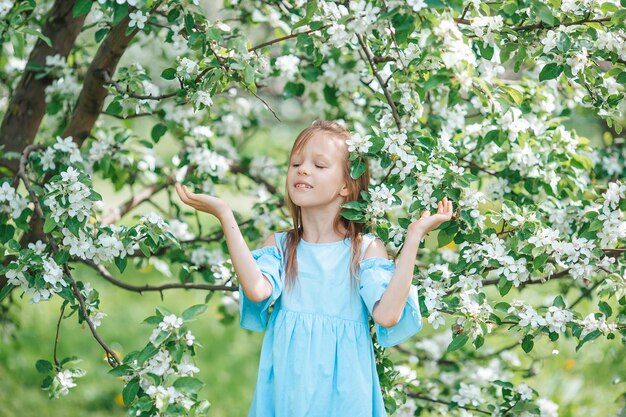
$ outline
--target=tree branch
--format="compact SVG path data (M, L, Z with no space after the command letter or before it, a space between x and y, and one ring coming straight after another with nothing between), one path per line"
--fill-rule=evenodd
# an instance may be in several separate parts
M100 46L87 71L84 83L73 114L61 137L72 136L79 147L89 135L97 119L102 112L104 101L108 93L105 84L104 73L114 74L119 61L132 40L139 31L136 27L129 35L125 34L130 19L128 13L119 23L112 28ZM162 0L155 3L149 14L153 14L161 4Z
M213 285L189 283L171 283L154 286L146 285L139 286L128 284L115 278L105 267L90 260L82 260L83 263L93 268L107 281L114 285L123 289L141 294L144 292L161 292L170 289L198 289L212 291L238 291L239 287L234 285Z
M369 64L372 71L383 91L385 97L388 103L391 108L394 119L399 132L403 131L402 130L402 126L398 112L395 104L386 86L384 81L376 69L375 63L373 61L374 58L372 53L366 43L362 35L357 35L358 40L360 45L362 49L365 53Z

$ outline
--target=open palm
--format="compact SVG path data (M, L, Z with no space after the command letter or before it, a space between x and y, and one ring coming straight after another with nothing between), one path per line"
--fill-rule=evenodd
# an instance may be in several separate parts
M197 210L209 213L219 218L229 210L228 204L222 199L205 194L199 194L191 192L186 186L176 183L175 185L176 191L180 198L184 203Z
M436 228L441 224L451 219L453 211L453 206L451 200L450 202L445 196L438 204L438 212L432 215L431 216L430 211L425 211L419 219L409 225L408 229L409 233L418 233L424 236Z

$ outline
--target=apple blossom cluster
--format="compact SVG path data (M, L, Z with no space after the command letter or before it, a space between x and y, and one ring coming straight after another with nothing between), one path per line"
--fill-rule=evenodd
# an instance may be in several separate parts
M186 150L189 162L195 166L197 172L203 175L208 175L223 179L226 174L230 170L231 160L221 155L214 150L210 149L206 143L194 142L188 142L189 146Z
M57 163L68 166L74 171L76 170L71 166L77 163L83 163L83 158L76 144L71 136L63 138L58 136L55 143L51 146L46 148L40 158L40 163L44 172L55 170L57 167Z
M79 283L79 286L83 286L80 290L82 296L84 301L85 306L87 310L90 320L96 328L101 325L102 318L103 320L108 314L98 311L100 301L98 292L93 288L89 282L85 283Z
M138 415L163 415L175 411L183 413L196 413L203 416L209 406L208 401L198 401L197 394L204 384L193 376L200 371L191 357L195 355L195 336L183 326L185 322L206 309L194 306L184 312L182 318L172 314L162 314L158 309L156 314L145 321L157 324L150 338L150 343L140 352L131 352L125 359L124 363L112 372L122 376L126 383L126 389L133 389L134 394L127 404L130 410Z
M20 217L24 210L28 209L29 200L21 196L17 193L16 189L11 186L10 181L6 180L0 184L0 213L8 213L15 219Z
M68 283L65 278L62 267L52 258L46 254L46 246L41 240L34 243L29 243L27 250L20 251L17 259L9 263L8 270L5 275L9 284L19 288L25 294L30 296L29 303L37 304L41 301L48 301L54 295L68 288Z
M394 188L389 189L384 183L373 187L370 192L371 203L367 209L366 212L373 217L378 218L384 216L385 213L389 211L396 202L396 198L394 195Z
M460 303L459 311L466 316L457 318L457 325L461 326L468 331L474 341L480 336L485 337L487 333L491 333L493 326L489 322L486 326L480 325L485 323L490 319L490 315L494 312L493 308L486 302L483 295L475 290L466 290L459 293Z
M75 233L65 226L61 230L62 237L61 248L66 249L70 255L81 259L92 260L97 263L112 261L118 258L124 258L128 254L133 255L136 249L136 239L126 239L126 235L131 235L130 230L122 226L111 225L106 228L102 227L97 230L92 224L87 223ZM123 241L127 241L126 245Z
M39 70L44 73L54 75L53 80L45 89L45 100L48 105L56 103L61 103L68 100L75 100L78 96L81 90L81 86L72 68L68 66L65 58L58 54L46 56L45 66ZM55 113L59 110L58 108L53 112Z
M495 16L482 16L476 17L471 20L470 28L473 30L477 37L481 39L484 43L494 47L496 43L495 36L500 33L504 24L503 16L497 15Z
M50 398L57 398L68 395L69 390L77 386L74 380L83 376L87 373L83 370L78 368L61 369L52 377L47 378L44 382L42 389L49 391Z
M451 69L460 73L470 67L476 66L476 57L469 44L465 42L465 38L459 29L456 23L452 20L445 19L440 22L438 26L433 29L432 33L438 37L442 43L441 61L445 67Z
M93 203L92 195L99 197L91 192L93 191L78 178L82 175L75 168L69 167L65 171L61 172L60 177L52 178L50 182L45 185L46 197L43 204L48 207L55 222L60 223L62 218L75 217L78 221L82 222L89 218Z
M619 181L609 183L606 192L602 194L603 202L599 210L600 212L597 217L598 221L602 222L602 226L598 232L598 237L600 241L599 245L603 247L612 247L622 240L626 239L626 218L623 210L620 209L620 202L626 200L626 185Z
M463 242L459 248L461 255L467 264L470 264L478 261L483 268L488 265L490 260L494 260L501 266L493 272L498 276L503 276L517 287L522 283L530 279L530 271L528 271L525 258L514 258L506 247L505 242L494 233L486 236L482 242L476 244L472 243Z
M528 239L528 243L535 246L532 250L534 257L542 254L550 255L555 264L565 269L569 269L569 274L576 280L583 279L589 276L593 271L596 268L589 263L598 257L593 253L597 245L592 241L583 237L571 236L571 243L563 239L559 239L559 232L548 227L543 226L539 228L536 235L532 236ZM554 265L546 264L545 270L550 277L555 269Z
M203 246L199 246L192 250L189 258L192 264L200 268L207 268L211 273L212 279L210 280L221 284L230 281L235 275L231 260L229 259L225 259L221 249L216 249L209 251Z

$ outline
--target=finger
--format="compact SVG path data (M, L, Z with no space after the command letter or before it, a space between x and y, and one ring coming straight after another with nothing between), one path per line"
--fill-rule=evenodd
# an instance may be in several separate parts
M183 185L183 190L185 191L185 195L186 195L188 199L192 200L194 197L194 193L189 190L187 186Z
M183 191L182 190L181 185L177 183L175 186L175 189L179 197L182 201L186 203L187 198Z

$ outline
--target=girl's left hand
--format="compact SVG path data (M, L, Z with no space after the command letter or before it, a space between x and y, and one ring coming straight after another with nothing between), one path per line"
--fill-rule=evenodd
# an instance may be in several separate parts
M417 234L423 237L431 231L437 228L441 224L451 219L453 211L452 202L445 197L438 204L438 210L436 214L430 215L430 211L425 211L422 215L420 219L410 224L407 230L409 234Z

